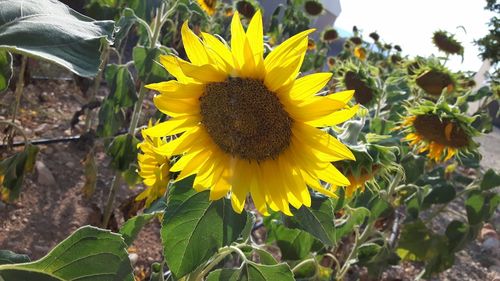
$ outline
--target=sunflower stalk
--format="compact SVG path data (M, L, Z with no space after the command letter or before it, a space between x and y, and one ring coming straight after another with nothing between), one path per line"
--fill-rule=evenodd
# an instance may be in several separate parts
M20 104L20 101L22 97L25 82L24 79L27 62L27 57L23 55L22 57L20 69L17 84L16 82L15 97L15 102L12 114L12 124L15 124L15 122L19 108ZM9 139L13 139L13 132L12 130L9 134Z
M107 43L104 43L103 48L103 50L101 54L101 62L99 67L99 71L97 75L94 80L93 88L91 92L91 95L88 100L88 103L92 102L96 97L102 80L104 69L107 63L109 55L109 51L110 47ZM85 109L85 117L86 115L85 123L85 127L84 131L86 132L90 131L92 124L92 120L94 117L94 111L91 109Z
M113 178L111 186L106 203L103 215L102 226L105 227L108 225L111 215L116 194L116 190L119 185L121 174L117 170ZM147 90L145 87L145 82L141 81L139 90L138 99L135 104L131 119L131 122L128 130L128 134L134 135L137 128L138 121L141 113L143 103ZM149 39L151 49L156 46L162 25L162 19L164 15L165 3L162 3L160 7L157 10L155 21L153 26L153 30L152 34L148 32L148 35L153 35ZM165 14L170 14L175 10L176 4Z

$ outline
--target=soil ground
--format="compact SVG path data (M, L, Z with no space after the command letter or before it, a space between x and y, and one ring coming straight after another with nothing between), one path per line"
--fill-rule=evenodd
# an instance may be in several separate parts
M104 152L104 144L97 141L95 153L99 171L96 191L90 199L83 197L84 174L82 162L86 154L84 146L77 143L59 143L40 146L35 172L27 176L23 185L20 198L11 204L0 203L0 248L28 255L34 260L39 259L58 243L79 227L89 224L99 226L101 207L106 199L113 173L109 165L109 159ZM18 119L30 139L52 138L77 135L83 126L83 119L73 131L69 126L73 115L87 100L73 81L35 80L25 87ZM450 269L442 273L433 280L500 280L500 261L498 248L493 253L485 251L480 242L476 241L458 254L455 265ZM144 228L130 250L139 256L135 265L137 275L142 275L154 261L161 261L162 249L159 234L160 224L155 221ZM483 165L500 171L500 141L500 133L497 128L494 133L480 139L484 156ZM384 275L383 280L413 280L422 268L417 264L405 263L401 265L389 268ZM8 118L13 98L12 90L0 95L0 120ZM139 192L142 186L131 188L122 183L119 191L116 206ZM500 216L498 210L492 223L496 229L500 229ZM121 225L124 221L123 215L116 211L116 225ZM152 109L152 92L144 107L145 111ZM106 95L104 87L98 95L101 99ZM453 217L445 217L445 221Z

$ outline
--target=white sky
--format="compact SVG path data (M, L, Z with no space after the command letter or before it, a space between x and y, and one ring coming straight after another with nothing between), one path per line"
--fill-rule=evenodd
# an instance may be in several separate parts
M494 13L484 10L486 0L351 0L340 0L342 10L334 26L350 31L355 24L362 32L364 39L370 43L369 33L375 31L380 35L382 40L386 42L400 45L403 50L403 54L427 56L434 53L438 55L438 49L433 45L431 37L434 31L441 29L455 34L455 38L464 45L464 59L462 63L460 56L453 56L446 66L454 70L465 70L478 71L483 62L478 58L478 48L472 43L474 39L479 39L489 32L487 24ZM458 27L463 26L467 32Z

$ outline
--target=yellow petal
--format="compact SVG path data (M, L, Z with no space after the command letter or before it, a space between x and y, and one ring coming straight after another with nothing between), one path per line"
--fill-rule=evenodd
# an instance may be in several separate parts
M266 73L272 71L275 67L279 67L282 63L282 61L286 61L288 58L300 55L306 51L298 50L297 47L302 42L303 42L306 37L316 29L310 29L308 30L304 31L293 36L272 50L270 54L265 58L264 62ZM306 38L306 43L308 41ZM307 50L307 44L306 47Z
M306 121L307 124L317 127L325 127L330 126L337 125L346 121L352 118L358 112L359 108L359 104L356 104L356 105L350 108L344 110L340 110L332 113L328 115L315 119L311 121Z
M201 32L206 46L207 51L211 51L221 58L226 64L230 66L231 69L234 68L234 63L231 51L229 50L227 46L214 36L208 33Z
M173 117L179 116L192 115L197 115L200 110L199 99L174 99L168 98L163 95L156 95L153 99L155 106L163 113Z
M256 79L262 79L264 74L264 63L263 56L264 52L263 33L262 15L259 9L254 15L249 24L248 29L246 34L247 40L252 50L253 60L255 65L256 73L261 75L257 75Z
M194 81L192 78L185 75L179 64L177 58L171 55L164 55L160 56L160 62L169 73L176 78L179 82L184 83L193 83Z
M236 11L232 18L231 27L231 48L233 57L237 68L239 69L243 66L245 62L244 51L246 35L240 20L239 13Z
M165 82L155 83L146 85L145 87L152 90L155 90L168 97L173 98L199 98L203 93L205 86L202 84L193 83L183 84L175 80L171 80Z
M188 21L185 21L181 29L181 33L183 45L187 55L190 61L195 65L202 65L210 63L210 61L204 46L203 45L198 36L197 36L190 30L188 25Z
M337 92L326 96L327 98L339 101L346 104L351 100L354 95L355 91L353 90L346 90L348 91Z
M199 115L193 115L191 116L185 116L172 118L164 122L159 123L152 127L143 130L144 134L153 137L162 137L180 133L185 131L190 128L200 123L200 119L201 119Z
M297 100L301 100L309 98L313 96L317 93L322 89L323 89L330 79L331 79L332 73L315 73L302 77L298 79L294 82L292 87L289 92L290 98Z
M193 78L198 81L206 83L213 82L221 82L227 79L227 73L216 68L212 65L208 64L199 66L189 63L179 58L175 58L183 73L187 76Z

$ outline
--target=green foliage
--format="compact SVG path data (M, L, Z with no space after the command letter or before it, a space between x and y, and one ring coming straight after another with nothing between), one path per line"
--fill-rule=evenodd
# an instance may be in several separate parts
M163 242L165 261L176 278L180 278L193 271L205 262L221 248L235 242L244 230L247 220L251 219L247 213L237 214L233 211L229 200L225 199L209 201L209 192L196 192L191 188L193 178L188 178L174 185L169 192L169 199L162 224L161 234Z
M149 48L138 46L133 49L133 56L134 64L138 72L138 75L141 80L146 83L155 83L167 80L169 76L165 69L158 63L160 54L164 54L157 48Z
M245 262L240 269L222 269L216 270L209 274L206 281L241 281L245 280L260 281L272 281L276 280L291 281L295 280L292 272L289 266L285 264L269 265L261 265L256 263L250 262Z
M126 245L120 235L114 234L107 231L91 227L82 227L54 248L51 252L41 259L37 261L26 263L0 265L0 279L7 281L31 281L35 280L60 281L78 280L107 281L133 281L132 270L126 249Z
M103 44L112 40L111 35L113 27L113 21L96 21L78 13L56 0L41 1L35 0L0 0L0 8L2 15L0 22L0 49L25 54L39 58L45 59L58 64L81 76L88 77L96 75L100 62L100 50Z
M107 149L107 154L112 158L111 165L116 169L123 172L128 170L131 163L135 162L138 150L137 147L139 140L133 136L129 134L124 134L116 137L113 140L110 144Z
M21 254L17 254L11 251L5 250L0 250L0 265L6 264L25 263L30 261L29 257L26 255Z
M487 190L500 186L500 175L493 170L494 169L490 169L484 174L483 179L480 185L481 190Z
M147 213L143 214L137 215L126 221L119 231L123 238L125 243L130 247L143 227L152 220L155 216L155 214Z
M1 50L0 51L0 93L6 90L9 85L10 80L12 76L12 56L9 52Z

